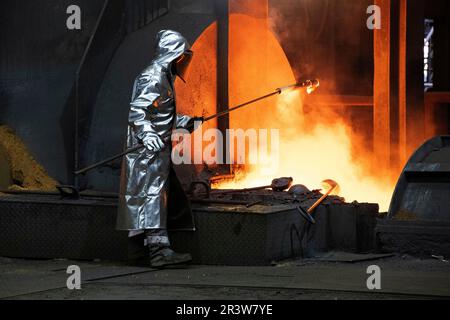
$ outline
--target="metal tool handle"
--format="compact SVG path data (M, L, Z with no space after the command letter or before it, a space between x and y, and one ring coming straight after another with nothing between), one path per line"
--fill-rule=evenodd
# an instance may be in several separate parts
M243 103L234 107L232 107L207 117L205 117L204 121L207 121L227 114L235 110L259 101L281 93L286 90L294 88L306 88L309 90L308 93L313 92L319 85L319 81L317 78L312 80L308 80L301 82L282 87L276 89L272 92L263 96L254 99Z
M140 149L144 147L144 145L140 144L132 148L128 149L121 153L108 158L88 166L82 169L75 171L75 175L81 174L110 162L127 154L135 151ZM231 112L232 111L258 101L277 94L281 93L281 89L276 89L276 91L261 97L246 102L242 104L226 110L222 111L210 116L204 118L203 122L205 122L218 117L222 116Z
M75 174L81 174L110 162L127 154L141 149L144 148L144 144L139 144L134 147L128 149L121 153L108 158L88 166L82 169L75 171Z
M210 116L204 118L204 121L208 121L215 118L225 115L235 110L267 98L281 93L281 89L277 89L273 92L265 95L246 102L231 108L222 111Z
M204 118L203 122L225 115L235 110L256 102L278 94L281 94L284 90L296 87L316 88L319 84L318 80L314 80L309 80L299 83L294 84L287 86L278 88L274 91L270 93L265 95L243 103L234 107L229 108L210 116ZM110 162L127 154L135 151L140 149L144 147L144 145L140 144L136 146L126 150L123 152L88 166L82 169L75 171L75 175L81 174L98 167Z
M335 186L334 186L331 188L316 201L307 211L309 213L311 213L317 206L321 204L321 203L335 188Z

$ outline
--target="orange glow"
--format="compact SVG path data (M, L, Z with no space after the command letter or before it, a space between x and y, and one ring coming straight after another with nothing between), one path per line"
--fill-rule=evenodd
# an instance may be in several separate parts
M313 116L314 123L306 127L302 100L305 90L288 90L279 95L230 114L230 128L276 128L280 130L280 162L278 170L269 174L264 174L261 167L246 168L245 172L237 175L235 181L219 183L216 188L243 188L270 184L273 178L292 175L295 184L303 184L312 189L320 189L322 180L329 178L339 183L341 195L348 201L379 203L381 211L387 211L394 186L394 182L390 179L368 174L371 159L353 154L354 147L350 136L350 127L330 110L320 110L318 105ZM230 17L229 70L230 87L229 95L232 106L272 91L278 87L297 82L287 59L275 36L269 31L265 20L233 13Z
M382 173L371 174L371 168L376 168L371 156L360 153L361 138L355 136L348 124L334 113L332 107L328 108L321 105L313 106L308 115L304 114L303 99L307 90L285 90L281 94L230 113L230 128L239 129L259 128L280 130L280 146L279 169L268 173L263 166L249 166L237 173L234 181L221 183L212 187L219 188L242 188L268 185L274 177L292 176L295 184L304 184L310 189L322 189L321 180L334 179L340 186L340 194L348 203L352 201L378 203L381 211L387 211L394 186L394 181ZM267 20L240 14L231 14L229 20L229 105L233 106L266 94L276 89L305 79L295 79L293 72L284 52L276 38L269 30ZM193 115L210 115L216 112L216 35L217 25L215 23L208 27L193 45L194 54L186 84L176 81L178 111ZM212 121L202 126L204 130L211 127L216 127L216 122ZM320 94L320 87L312 95Z
M192 46L193 55L190 64L188 72L186 75L186 83L177 79L175 83L177 107L177 112L183 114L199 116L212 114L216 112L216 95L217 87L216 82L217 58L216 54L217 48L217 22L214 22L205 29ZM217 120L214 119L202 125L203 130L217 127ZM193 152L192 157L201 157L202 151L200 148L192 148ZM208 143L204 142L203 147ZM201 165L198 170L202 169ZM195 145L193 140L192 145Z

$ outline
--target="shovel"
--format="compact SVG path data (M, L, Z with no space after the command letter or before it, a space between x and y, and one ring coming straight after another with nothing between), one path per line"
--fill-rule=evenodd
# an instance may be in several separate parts
M334 190L339 188L339 185L334 180L328 179L323 181L322 182L322 186L323 184L324 188L328 189L326 193L321 196L310 208L306 210L300 206L296 207L299 212L309 223L314 224L316 223L315 219L311 215L315 208L320 205L325 198Z

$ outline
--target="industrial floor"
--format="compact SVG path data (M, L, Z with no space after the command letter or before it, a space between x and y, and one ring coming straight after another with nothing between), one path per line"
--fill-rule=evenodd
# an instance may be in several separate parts
M129 266L117 263L101 261L39 260L0 258L0 299L76 299L80 300L97 299L211 299L362 299L450 299L450 262L438 257L423 259L408 256L392 255L360 255L338 252L332 252L313 259L285 261L272 266L243 267L194 265L183 268L158 270L142 267ZM69 265L78 265L81 269L82 284L80 290L69 290L66 286L67 276L66 270ZM366 284L367 279L370 275L366 273L368 265L378 265L381 269L381 290L368 290Z

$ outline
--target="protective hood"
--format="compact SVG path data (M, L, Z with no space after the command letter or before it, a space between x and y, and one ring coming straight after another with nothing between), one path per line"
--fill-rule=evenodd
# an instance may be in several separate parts
M160 64L167 68L168 68L171 63L182 55L190 49L190 45L184 37L178 32L171 30L162 30L157 33L156 40L157 44L155 50L155 62Z

